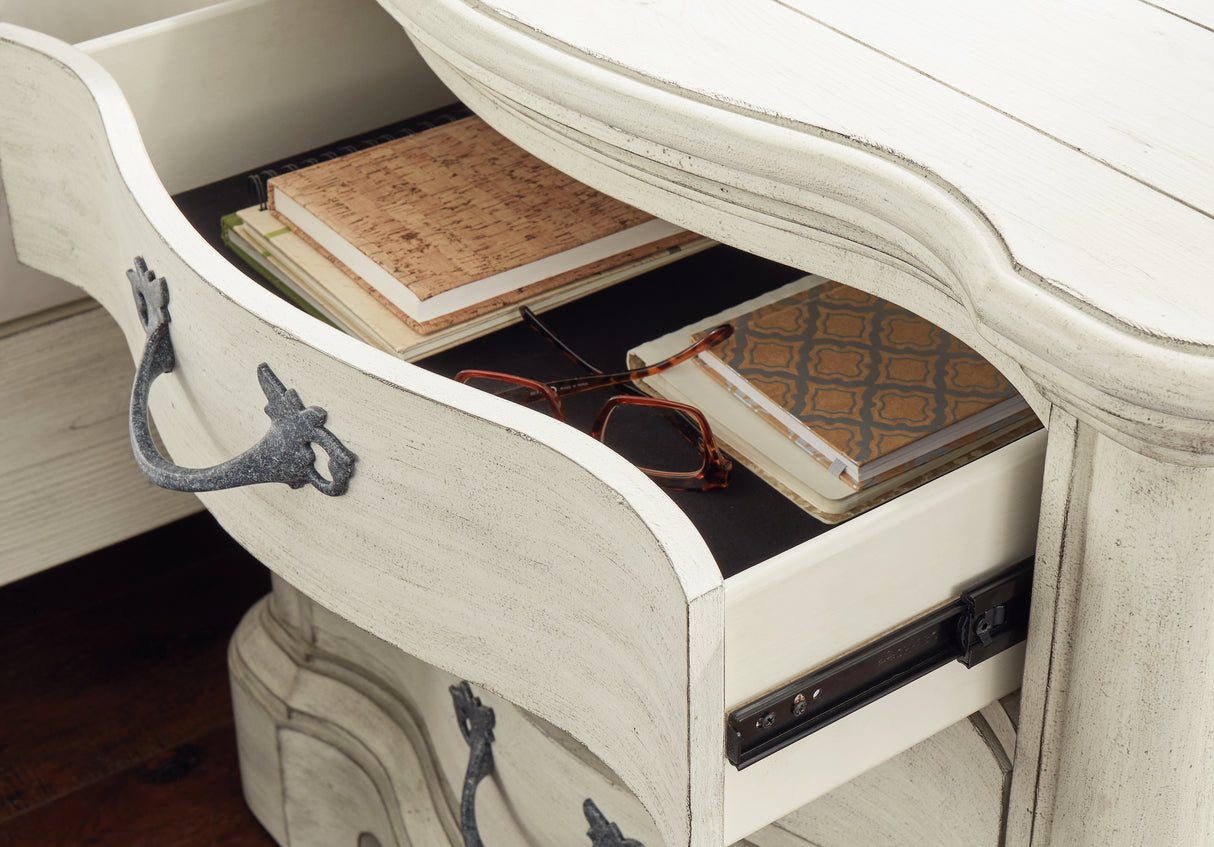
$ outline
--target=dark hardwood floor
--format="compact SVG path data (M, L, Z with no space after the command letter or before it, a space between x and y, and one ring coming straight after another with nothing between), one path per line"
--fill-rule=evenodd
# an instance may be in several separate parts
M249 812L241 796L226 665L227 642L244 612L270 589L268 572L222 532L210 516L203 513L0 589L0 845L131 847L271 847L274 843Z

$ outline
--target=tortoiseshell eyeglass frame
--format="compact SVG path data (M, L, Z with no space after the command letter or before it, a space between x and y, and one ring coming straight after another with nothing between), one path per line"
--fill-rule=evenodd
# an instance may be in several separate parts
M530 309L523 307L520 311L526 323L561 349L563 353L590 372L587 376L566 378L545 382L502 372L473 369L462 370L453 377L462 384L474 379L488 379L509 383L513 386L495 395L522 404L545 402L557 420L568 422L561 397L594 389L617 386L630 388L633 381L658 374L675 366L722 342L733 333L732 325L724 324L711 330L695 343L667 359L647 367L612 373L604 373L588 363L560 340ZM700 410L689 405L636 393L615 395L607 400L591 427L591 436L601 441L610 415L622 406L645 406L661 410L683 434L696 445L703 459L700 469L692 472L672 472L637 466L656 482L670 488L693 490L708 490L727 486L732 462L717 446L707 420Z

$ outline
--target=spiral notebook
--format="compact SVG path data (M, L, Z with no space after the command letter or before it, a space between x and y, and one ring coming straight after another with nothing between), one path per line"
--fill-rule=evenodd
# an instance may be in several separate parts
M944 451L933 451L858 488L829 467L832 463L792 440L787 432L743 399L719 376L697 358L642 381L642 387L651 394L694 405L706 415L717 441L737 461L749 468L803 509L829 525L862 513L1038 429L1042 425L1029 411L1010 410L1006 420L954 440ZM824 277L810 275L629 350L628 367L642 367L653 364L686 347L689 339L722 323L735 321L791 297L799 297L829 284ZM804 348L795 354L798 359L809 352Z
M733 317L733 336L696 359L714 378L752 409L757 417L810 454L837 477L856 489L887 479L1032 416L1026 401L997 369L966 344L921 317L886 300L833 280L793 292Z

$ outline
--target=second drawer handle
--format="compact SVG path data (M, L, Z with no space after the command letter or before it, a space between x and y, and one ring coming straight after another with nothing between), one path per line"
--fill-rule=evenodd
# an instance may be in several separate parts
M483 847L475 816L475 793L480 782L494 770L492 747L495 716L491 707L484 706L473 693L469 683L464 681L449 688L453 699L456 715L462 735L470 746L469 760L465 775L461 797L460 824L465 847ZM587 834L593 847L645 847L641 842L623 836L618 826L606 818L590 798L583 802L583 810L590 827Z
M286 388L265 362L257 366L258 379L268 402L264 410L272 422L269 430L257 444L235 458L208 468L184 468L163 457L151 436L148 403L152 383L159 375L171 372L176 362L169 333L168 288L165 278L155 276L141 256L127 273L147 340L135 377L130 404L130 435L135 458L145 475L158 486L178 491L203 492L277 481L296 489L310 484L326 495L339 496L347 490L356 458L323 424L328 414L321 407L304 407L296 391ZM313 444L327 453L329 479L316 470Z

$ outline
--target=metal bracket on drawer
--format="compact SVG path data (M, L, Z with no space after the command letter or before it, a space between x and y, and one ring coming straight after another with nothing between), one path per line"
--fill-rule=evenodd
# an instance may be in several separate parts
M475 815L475 795L479 783L494 770L492 748L495 717L492 708L483 705L466 680L449 688L462 735L471 748L461 794L460 825L465 847L483 847ZM587 833L593 847L645 847L641 842L623 836L618 826L606 818L590 798L583 802L583 812L590 826Z
M726 750L729 761L741 770L935 669L955 660L970 668L1026 638L1033 562L1031 557L1007 569L989 581L881 637L729 713L727 727Z
M257 366L258 378L268 403L264 410L271 420L270 429L257 444L239 456L215 466L201 469L178 467L161 454L151 435L147 405L153 381L159 376L174 370L175 356L169 332L168 287L164 278L155 276L141 257L135 258L135 268L127 271L140 319L148 338L135 377L130 404L130 436L136 460L145 474L155 485L174 490L196 492L212 491L265 482L281 482L297 489L309 483L326 495L337 496L346 492L356 458L323 424L328 414L320 407L304 407L296 391L285 387L265 362ZM328 455L328 480L316 470L314 444Z

